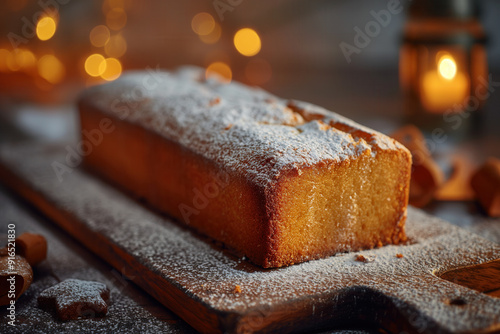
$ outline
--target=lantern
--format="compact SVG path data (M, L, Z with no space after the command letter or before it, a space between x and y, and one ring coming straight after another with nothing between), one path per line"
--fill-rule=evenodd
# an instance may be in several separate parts
M400 51L400 82L405 98L405 108L411 122L425 129L431 129L437 126L456 129L458 122L455 118L462 117L464 121L474 119L488 96L488 73L485 46L486 39L485 34L477 18L478 14L476 2L471 0L415 0L409 9L409 17L405 28L403 44Z

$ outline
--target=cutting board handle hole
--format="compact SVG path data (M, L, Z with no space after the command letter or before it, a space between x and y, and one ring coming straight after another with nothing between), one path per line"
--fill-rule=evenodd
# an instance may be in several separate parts
M439 277L453 283L475 290L492 297L499 298L500 296L500 258L492 261L470 266L456 268L437 275Z

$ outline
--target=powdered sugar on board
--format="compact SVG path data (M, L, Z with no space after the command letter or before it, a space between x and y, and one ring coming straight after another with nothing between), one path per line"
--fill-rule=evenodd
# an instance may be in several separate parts
M57 317L62 320L72 320L84 317L105 316L108 309L106 301L109 299L110 292L106 285L100 282L88 281L77 279L68 279L42 291L38 298L38 302L40 307L56 314Z
M82 101L114 117L136 124L170 139L218 164L222 168L238 172L260 185L267 185L285 171L311 166L319 162L333 163L360 156L364 153L377 154L373 148L391 150L403 148L400 144L388 137L360 125L336 114L306 103L280 99L262 90L237 83L223 84L215 78L204 80L204 69L193 67L184 67L175 72L148 71L130 72L111 83L90 88L82 95ZM324 124L331 122L344 124L355 129L349 133ZM315 115L313 119L305 120L301 114L287 106L291 103L309 114ZM371 135L368 141L355 135L356 129Z
M296 302L306 299L311 303L312 320L316 307L327 305L332 311L341 307L341 294L350 289L360 294L379 294L397 308L406 319L417 319L428 326L453 331L469 331L489 329L500 325L500 300L438 278L434 273L457 267L476 264L500 258L500 246L412 208L408 211L407 233L412 243L405 246L387 246L379 249L345 254L279 269L263 270L227 255L171 221L148 210L109 185L78 169L66 175L63 182L59 182L51 166L52 161L64 161L62 148L10 147L0 150L0 161L15 174L26 181L31 188L45 196L61 211L70 213L95 233L104 236L112 243L131 255L157 275L181 288L186 294L206 307L223 312L245 314L258 310L264 317L266 311L278 308L291 309ZM365 263L356 261L357 253L374 258L373 262ZM467 302L462 306L450 305L449 301L458 298ZM236 284L241 288L241 292L235 293ZM395 254L404 254L401 259Z
M25 205L21 205L12 198L11 194L2 189L0 193L0 227L3 222L11 222L16 224L16 233L20 234L26 231L35 231L45 236L49 244L47 259L35 267L35 279L28 289L16 302L16 317L15 326L9 325L8 310L4 307L0 309L0 333L38 333L49 334L72 333L90 333L97 334L118 333L122 334L153 333L186 333L195 332L188 325L178 319L166 309L158 310L158 305L123 276L122 269L112 269L94 258L69 236L54 225L37 215ZM101 282L107 285L110 290L110 298L108 302L108 313L106 317L97 319L82 319L65 322L56 320L52 314L40 309L37 300L38 296L46 289L67 278L73 278ZM6 244L8 234L0 235L0 244Z

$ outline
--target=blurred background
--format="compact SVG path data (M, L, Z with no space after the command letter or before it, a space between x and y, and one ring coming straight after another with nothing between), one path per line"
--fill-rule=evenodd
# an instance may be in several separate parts
M117 80L126 70L148 70L169 69L188 64L204 67L207 76L217 72L226 82L237 81L263 88L280 97L303 100L322 106L384 133L393 135L412 150L414 161L411 189L412 204L495 242L500 242L500 218L488 217L500 214L500 5L498 0L315 0L283 0L267 1L233 0L181 1L158 0L1 0L0 8L0 146L15 149L15 143L76 142L80 136L75 100L85 87ZM478 189L471 189L471 178L488 158L498 159L489 165ZM11 207L12 194L0 184L0 207ZM478 203L478 194L486 194L486 200ZM401 128L409 123L418 127ZM497 206L491 205L496 197Z
M403 31L411 1L407 0L396 1L402 10L390 16L388 22L364 45L347 59L340 44L345 43L355 47L356 26L364 30L366 24L375 19L372 13L387 9L391 1L384 0L364 1L312 1L297 0L262 2L241 0L189 1L79 0L4 0L1 5L0 64L0 86L3 97L40 102L70 102L81 88L106 80L114 80L124 69L171 68L185 64L193 64L214 69L233 79L279 92L286 92L292 84L299 86L296 98L307 97L308 93L299 93L309 86L303 82L314 76L316 81L342 79L342 85L322 87L316 94L343 98L348 91L350 96L370 95L382 88L378 85L369 89L357 77L358 72L377 72L392 71L395 75L381 77L371 83L384 83L396 79ZM480 0L480 21L488 35L488 62L492 72L500 68L500 38L498 18L500 14L500 2L493 0ZM241 34L238 47L235 35L241 28L251 28Z

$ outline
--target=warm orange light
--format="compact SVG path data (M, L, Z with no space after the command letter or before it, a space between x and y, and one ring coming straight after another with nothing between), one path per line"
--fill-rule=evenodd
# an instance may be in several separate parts
M7 0L7 5L11 11L18 11L24 8L27 4L28 0Z
M105 53L110 57L118 58L124 55L127 50L127 43L124 37L120 34L116 34L116 35L111 36L108 42L106 43L105 48Z
M261 40L259 36L255 30L248 28L244 28L237 31L234 37L234 44L239 53L245 56L253 56L259 53L261 46Z
M15 53L16 62L22 69L27 70L31 69L35 66L36 62L36 58L34 54L29 50L25 49L17 49Z
M60 60L56 56L52 55L46 55L38 60L38 71L41 77L53 84L60 82L64 78L65 70L64 66Z
M118 31L119 30L123 28L126 24L127 20L127 16L125 10L122 8L112 8L106 15L106 23L108 27L112 30Z
M17 61L15 52L8 52L6 55L6 60L5 58L7 68L11 71L17 71L21 69L21 67Z
M456 75L457 71L457 67L453 57L452 57L448 55L444 55L446 56L442 56L438 63L439 74L444 78L448 80L452 80Z
M110 38L110 32L108 28L106 26L102 25L98 25L91 30L89 37L91 42L93 46L98 47L102 47L106 45Z
M217 42L220 39L222 30L220 25L217 23L215 23L214 27L210 33L206 35L199 35L200 40L207 44L213 44Z
M125 0L106 0L103 2L102 9L104 14L106 14L111 10L117 8L125 8L126 6Z
M100 54L92 54L86 59L84 67L85 67L85 71L91 76L96 77L100 76L105 72L106 68L106 62L104 57Z
M470 93L470 86L469 77L464 73L459 72L456 61L451 55L446 53L438 58L437 67L429 71L422 76L420 91L422 106L428 111L432 113L442 113L447 110L451 110L456 105L463 105L467 97Z
M206 78L215 77L221 81L223 83L227 83L231 82L232 77L232 73L231 69L226 63L222 62L214 62L209 65L206 70Z
M114 58L108 58L106 59L105 60L105 69L104 71L101 75L102 78L108 81L112 81L117 79L121 74L122 70L122 66L119 60L118 60Z
M45 16L38 21L36 28L36 33L39 39L43 41L49 40L55 33L57 26L56 22L53 17Z
M272 70L271 66L267 60L263 59L251 59L247 64L245 68L245 75L250 83L254 85L261 85L267 82L271 79L272 74Z
M1 72L5 72L9 71L8 60L11 55L10 51L6 49L0 49L0 70Z
M213 16L208 13L204 12L200 12L194 16L191 22L191 26L193 31L197 34L201 36L205 36L210 34L214 29L216 24L214 19Z

